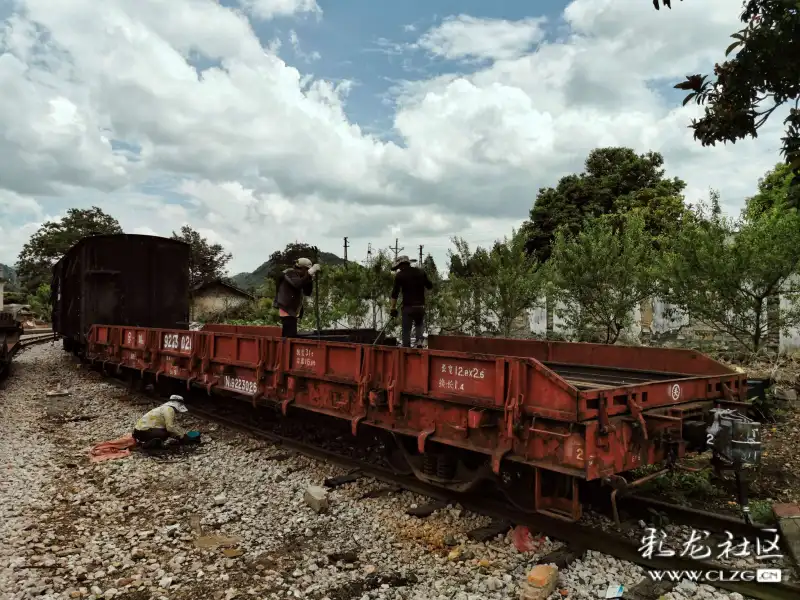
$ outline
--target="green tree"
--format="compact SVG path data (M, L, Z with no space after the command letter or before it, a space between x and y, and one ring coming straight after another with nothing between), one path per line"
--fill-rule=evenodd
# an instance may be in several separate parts
M759 352L769 329L782 330L800 323L797 307L797 290L792 281L800 265L800 218L796 210L785 210L778 206L750 215L734 220L723 216L711 217L704 206L695 208L696 216L672 240L670 251L665 255L663 265L664 286L662 297L714 329L732 336L748 351ZM767 309L770 302L774 307L771 324L767 318ZM776 301L782 293L786 302L783 306Z
M179 234L172 232L172 239L182 241L190 245L191 250L190 259L190 284L191 288L216 280L222 279L227 275L226 266L232 257L231 253L226 253L220 243L209 244L208 240L188 225L183 225Z
M620 217L607 215L588 221L580 232L571 236L567 230L557 232L551 259L547 266L548 278L552 287L552 297L572 334L581 341L599 340L608 344L616 343L623 331L632 324L634 309L644 300L653 296L658 286L657 270L657 251L647 230L645 219L637 210Z
M513 230L510 238L506 238L501 242L496 242L489 254L489 261L484 300L486 308L491 316L492 332L505 337L509 337L515 332L517 321L521 318L525 319L524 330L530 330L527 319L528 311L536 305L543 292L543 279L539 270L539 264L526 251L527 239L523 233Z
M450 268L451 274L445 304L448 313L442 321L442 328L477 335L485 333L507 337L511 336L519 319L525 317L529 309L534 307L543 290L537 262L526 251L526 237L522 232L514 231L511 237L495 243L490 252L479 247L472 253L467 243L461 238L454 238L455 252L451 252Z
M365 270L362 292L368 303L370 317L369 326L379 329L389 316L390 298L394 283L395 272L391 270L393 262L387 251L381 250L368 259ZM398 323L394 323L393 326L387 327L387 332L397 332Z
M453 238L454 249L448 251L449 263L449 278L447 284L447 292L448 310L441 316L439 325L444 332L473 335L479 335L490 328L482 295L486 288L489 275L490 262L489 253L479 246L473 252L466 241L460 238Z
M51 295L51 289L49 284L41 284L37 289L35 293L28 297L28 303L32 311L37 319L49 322L52 314Z
M270 265L268 275L271 279L277 279L284 270L293 266L299 258L307 258L313 261L315 252L313 247L307 244L295 242L289 244L282 250L275 251L270 256L268 263Z
M745 0L740 18L745 27L731 36L734 41L725 51L726 61L715 65L713 78L698 74L687 76L685 80L674 87L690 92L683 104L693 101L705 107L703 118L692 120L693 136L705 146L713 146L718 142L733 143L746 137L756 137L759 129L778 108L789 102L795 103L785 121L785 135L782 139L782 153L793 172L792 185L794 189L789 199L793 207L800 204L800 159L800 52L800 6L796 0ZM653 1L658 10L658 1Z
M665 179L662 155L654 152L638 155L631 149L610 147L594 149L586 160L584 173L568 175L560 179L556 187L540 189L530 213L530 219L523 224L523 231L528 239L527 249L540 262L547 262L556 232L564 227L569 235L577 234L588 219L606 214L619 213L640 209L648 231L656 238L665 232L674 229L686 212L681 194L686 184L678 178Z
M426 309L425 322L426 328L430 331L440 331L443 325L447 320L447 315L453 311L454 304L453 299L449 293L448 282L443 279L432 256L429 253L424 259L421 266L426 273L433 284L433 289L426 296Z
M746 202L744 218L755 219L774 208L778 208L782 210L787 210L791 209L790 194L794 191L790 186L793 175L789 166L785 164L778 164L763 177L758 183L758 192Z
M29 295L35 294L41 285L50 283L52 275L51 270L55 263L75 244L83 238L98 235L123 233L118 221L97 207L86 209L69 209L64 217L59 220L45 222L21 249L15 269L19 280L20 287Z

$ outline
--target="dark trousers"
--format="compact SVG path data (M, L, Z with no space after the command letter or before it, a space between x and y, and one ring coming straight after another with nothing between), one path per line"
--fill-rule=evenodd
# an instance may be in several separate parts
M402 312L402 343L403 347L411 347L411 340L410 342L412 323L415 329L416 347L422 347L423 341L424 327L425 307L403 307Z
M133 437L136 442L142 445L153 446L162 443L170 438L169 432L164 428L152 428L154 429L142 430L138 430L134 429L133 433Z
M297 317L286 316L281 318L282 326L282 337L289 338L297 337L298 330L297 329L297 324L298 320Z

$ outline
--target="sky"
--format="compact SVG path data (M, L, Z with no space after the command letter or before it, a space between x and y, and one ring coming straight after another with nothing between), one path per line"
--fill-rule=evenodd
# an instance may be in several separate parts
M682 94L671 88L687 74L711 71L739 27L740 1L688 0L656 13L650 0L464 0L381 2L371 0L0 0L0 132L0 263L13 264L23 244L42 223L60 217L69 208L98 206L118 219L126 233L169 235L186 223L233 254L229 272L251 271L289 242L304 242L341 255L344 235L349 238L349 259L364 260L368 247L389 248L398 239L404 253L416 256L420 244L444 268L451 237L460 235L475 247L508 235L526 219L539 187L554 186L562 175L581 170L586 157L597 146L621 146L664 154L667 174L687 181L686 202L707 198L709 188L719 189L724 209L735 214L755 191L758 179L779 160L781 116L773 116L757 139L706 149L693 139L689 124L702 110L693 104L681 107Z

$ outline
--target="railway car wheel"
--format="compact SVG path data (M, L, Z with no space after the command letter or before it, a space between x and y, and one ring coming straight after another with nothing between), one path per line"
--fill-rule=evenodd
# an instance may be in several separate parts
M383 452L384 459L388 466L398 475L412 475L413 471L406 458L399 446L399 442L393 434L387 432L381 431L380 439Z

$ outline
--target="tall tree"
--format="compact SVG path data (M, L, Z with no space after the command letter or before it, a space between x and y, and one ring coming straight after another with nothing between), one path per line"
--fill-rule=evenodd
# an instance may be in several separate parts
M450 332L473 335L479 335L490 328L485 309L483 294L485 290L490 267L489 252L478 246L473 252L466 241L460 238L453 238L454 250L449 250L449 276L447 284L449 307L445 319L440 322L441 329Z
M309 244L295 242L289 244L282 250L277 250L270 255L268 262L270 266L268 276L273 279L277 279L281 272L286 269L293 266L299 258L307 258L313 261L315 257L313 248Z
M661 296L707 325L736 339L743 348L756 352L761 349L768 331L785 329L800 323L797 303L798 293L793 280L800 268L800 217L796 210L784 210L778 205L759 214L745 214L737 221L723 216L709 217L703 205L696 208L696 218L687 223L673 239L663 267L664 287ZM768 323L768 304L782 294L785 303L778 303L772 315L774 322Z
M751 220L755 219L774 208L778 208L782 210L788 210L793 206L790 197L797 189L790 186L793 175L789 166L785 164L778 164L763 177L758 183L758 191L752 198L747 198L744 217Z
M759 129L779 107L788 102L794 103L785 122L785 135L782 139L782 152L793 173L792 185L795 189L789 199L794 207L800 206L800 157L800 19L800 6L796 0L745 0L740 18L745 27L731 36L734 41L725 51L726 61L715 65L713 78L698 74L687 76L685 80L674 87L689 92L683 104L693 101L705 106L704 117L691 123L695 138L705 146L714 145L718 142L735 142L746 137L756 137ZM657 10L659 0L653 0Z
M573 236L563 229L557 233L547 270L552 289L552 295L569 330L581 341L597 340L609 344L615 343L623 331L632 324L634 309L644 300L652 296L657 288L657 251L646 228L645 220L637 210L621 215L606 215L588 221L582 230Z
M539 264L526 251L526 237L521 232L512 230L512 235L501 242L496 242L489 254L489 263L485 278L487 284L484 299L485 306L491 316L492 327L491 332L508 338L514 333L519 319L524 317L525 323L522 327L528 332L527 314L537 303L543 292L543 279L539 270Z
M209 245L209 241L188 225L184 225L181 229L180 234L173 232L171 238L189 244L191 249L190 260L190 286L193 288L199 285L224 278L227 274L226 266L232 257L231 253L226 253L223 247L217 243Z
M453 240L455 251L450 254L450 279L447 283L450 313L442 325L444 329L476 335L484 333L506 336L512 335L519 318L525 316L528 310L534 306L542 292L542 281L538 271L538 264L525 250L526 238L522 232L513 231L511 237L495 243L491 250L487 251L479 247L472 253L464 240L457 238Z
M98 235L123 233L118 221L97 207L86 209L69 209L64 217L59 220L46 222L35 232L21 250L16 267L20 287L29 295L35 294L42 284L50 285L52 267L73 245L83 238Z
M620 213L639 208L648 231L656 237L675 227L686 211L681 194L686 184L678 178L665 179L662 155L654 152L638 155L630 148L609 147L592 150L586 161L584 173L562 177L555 188L541 188L530 212L530 218L523 226L523 232L528 239L527 248L539 262L546 262L550 256L552 243L558 230L564 227L567 235L576 235L587 220L605 214Z

